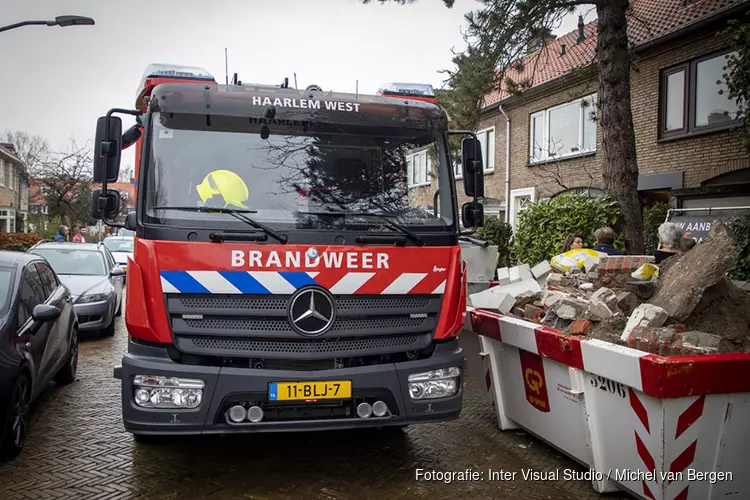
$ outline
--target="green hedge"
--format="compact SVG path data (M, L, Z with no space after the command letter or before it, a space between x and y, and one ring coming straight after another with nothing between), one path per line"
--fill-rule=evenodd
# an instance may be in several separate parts
M497 267L509 267L514 265L514 259L512 243L513 232L510 224L508 224L496 217L486 217L484 226L477 231L478 236L486 240L492 245L497 245L498 249L498 258Z
M514 240L514 251L517 263L527 263L533 266L538 263L560 253L563 245L570 234L581 234L585 240L585 247L590 248L595 244L594 232L601 227L615 226L620 215L620 211L616 203L608 196L594 197L578 194L563 194L554 198L533 204L519 214L517 227ZM619 237L616 246L622 247L625 241Z
M735 234L740 245L741 251L739 259L736 265L730 272L730 277L735 280L750 281L750 212L730 219L729 225Z

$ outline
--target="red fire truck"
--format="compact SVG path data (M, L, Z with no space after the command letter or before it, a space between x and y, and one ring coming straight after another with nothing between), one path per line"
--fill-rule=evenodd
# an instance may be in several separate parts
M463 356L456 340L465 320L466 275L459 244L483 224L483 186L481 152L476 136L470 131L449 131L447 119L430 86L390 84L373 96L246 84L218 85L213 77L201 69L152 64L145 73L134 109L113 109L99 119L96 133L94 179L103 185L93 193L93 217L135 232L134 256L129 260L125 320L129 335L128 350L113 375L122 381L123 426L138 438L166 434L194 434L400 426L458 418L462 403ZM122 148L136 144L136 209L121 223L115 222L121 195L107 186L117 179ZM463 189L472 200L458 209L448 134L462 134ZM432 180L438 187L432 210L412 208L409 188ZM123 134L120 114L136 116L136 125Z

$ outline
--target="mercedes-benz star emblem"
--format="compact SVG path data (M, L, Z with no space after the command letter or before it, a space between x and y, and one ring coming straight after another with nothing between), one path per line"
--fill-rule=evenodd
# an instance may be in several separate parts
M307 250L306 254L309 259L313 260L317 259L319 254L317 249L313 247L311 247Z
M305 288L297 291L291 300L288 313L290 323L295 330L302 335L309 336L316 336L321 335L328 331L334 322L335 316L335 308L333 299L329 293L322 289L316 288Z

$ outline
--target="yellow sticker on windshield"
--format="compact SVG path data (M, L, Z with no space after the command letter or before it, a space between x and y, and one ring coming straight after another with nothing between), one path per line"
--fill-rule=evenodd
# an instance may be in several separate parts
M249 190L246 184L236 173L226 170L215 170L207 175L204 179L202 183L196 186L197 191L203 202L205 203L215 195L220 195L225 203L224 209L231 205L244 209L248 208L243 204L249 198Z

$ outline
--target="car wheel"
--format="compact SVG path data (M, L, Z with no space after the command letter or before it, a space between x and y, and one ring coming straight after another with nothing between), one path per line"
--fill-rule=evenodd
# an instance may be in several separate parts
M158 442L161 436L156 435L142 434L133 434L134 441L139 444L152 444Z
M111 322L106 328L105 327L102 331L103 335L106 337L110 337L114 336L115 332L115 320L114 315Z
M5 429L3 429L4 438L0 444L0 460L9 460L15 458L23 449L27 435L27 419L29 411L31 394L31 386L28 376L25 372L21 372L16 379L11 394L10 403L7 408Z
M122 298L115 314L116 317L120 317L122 314Z
M74 327L71 334L71 345L69 349L68 359L65 364L54 377L54 381L59 385L68 385L74 381L76 376L78 361L78 338L77 329Z

